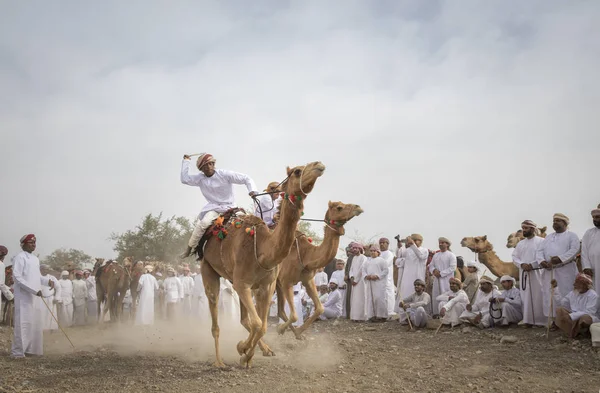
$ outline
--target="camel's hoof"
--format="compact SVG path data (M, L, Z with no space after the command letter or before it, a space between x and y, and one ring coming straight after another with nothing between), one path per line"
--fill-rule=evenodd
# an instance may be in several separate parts
M266 350L263 351L263 356L266 357L276 356L276 354L270 349Z
M244 341L239 341L237 345L237 350L239 355L243 355L245 354Z
M240 358L240 366L243 367L247 368L247 369L251 367L252 359L247 357L249 356L245 354L242 354Z
M285 333L286 329L287 328L283 325L278 325L277 327L277 331L279 335L283 335Z
M298 340L301 340L302 341L307 339L300 333L298 334L297 334L295 338Z
M222 361L219 360L215 361L214 366L215 367L220 368L224 368L226 367L224 363Z

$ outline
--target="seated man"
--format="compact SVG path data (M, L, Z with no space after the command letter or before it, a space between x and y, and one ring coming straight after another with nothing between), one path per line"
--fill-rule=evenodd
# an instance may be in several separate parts
M201 173L194 175L189 175L190 160L190 156L184 155L182 163L181 174L180 178L182 183L187 185L199 187L202 194L208 203L203 207L189 241L187 249L180 257L184 258L188 257L197 246L205 231L220 214L225 212L230 209L235 208L234 200L233 185L238 184L246 185L250 196L254 196L257 192L256 186L251 178L247 175L227 170L219 169L215 169L215 164L216 160L211 154L203 153L198 158L196 164Z
M278 212L279 206L282 200L280 195L279 182L271 182L263 192L270 194L262 195L256 198L258 205L255 204L255 210L254 215L262 219L266 223L269 228L274 228L276 221L276 215Z
M462 285L461 281L455 277L451 277L449 280L450 290L443 293L436 298L438 302L439 314L441 318L441 323L444 325L448 325L455 326L461 324L459 318L468 304L469 300L465 292L461 289Z
M504 290L501 292L500 296L496 298L496 302L502 310L500 319L494 319L494 323L503 326L507 326L513 323L518 324L523 318L521 297L520 296L520 290L515 287L515 279L507 275L501 276L501 284Z
M324 310L323 314L321 314L320 319L324 320L329 319L335 319L341 317L342 313L343 302L343 298L338 287L338 281L336 278L332 278L329 284L330 292L327 301L323 304Z
M579 334L583 334L587 332L591 324L600 321L597 316L598 307L597 303L598 299L597 293L592 289L593 285L592 279L587 274L578 274L573 285L574 289L563 298L560 305L556 310L556 325L571 338L576 338ZM555 288L557 284L554 280L551 285Z
M420 279L416 279L413 284L415 292L400 302L399 318L399 322L404 325L408 325L407 314L410 319L414 327L426 327L429 316L428 310L431 310L431 297L425 290L425 282Z
M483 276L480 280L480 288L475 297L473 305L469 304L466 306L466 310L460 315L461 322L469 323L480 328L488 328L491 324L491 319L489 315L490 307L490 301L493 297L495 299L500 296L500 292L493 287L493 280L487 276Z
M466 292L470 302L474 300L475 293L477 292L479 286L478 269L477 265L474 261L470 261L465 265L467 266L463 283L463 290Z

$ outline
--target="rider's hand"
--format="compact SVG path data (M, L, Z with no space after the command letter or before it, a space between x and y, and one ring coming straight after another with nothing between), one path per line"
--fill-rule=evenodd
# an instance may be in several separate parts
M185 160L189 160L192 158L188 155L184 154L183 159Z
M249 194L250 197L254 197L255 196L259 194L255 191L251 191Z

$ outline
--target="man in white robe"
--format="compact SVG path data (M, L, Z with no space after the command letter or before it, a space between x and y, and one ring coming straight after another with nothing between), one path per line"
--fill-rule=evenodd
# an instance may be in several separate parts
M338 284L337 290L339 290L341 294L343 299L345 299L347 285L344 279L345 277L345 261L341 259L336 259L336 270L332 274L331 279L335 279ZM346 311L345 302L343 302L342 316L346 318Z
M85 269L84 272L84 279L86 284L87 290L87 324L95 324L98 318L97 311L97 302L96 281L96 277L92 276L90 270Z
M413 283L414 291L412 294L402 300L399 305L399 320L400 324L406 325L408 324L407 317L410 318L413 327L426 327L430 315L429 314L431 299L430 295L425 290L426 285L423 279L416 279Z
M394 262L395 257L393 253L389 249L389 238L379 238L379 245L381 253L380 257L384 259L388 265L388 269L389 273L387 276L386 292L388 308L388 316L396 315L395 308L395 291L396 287L393 276Z
M166 316L167 320L173 321L176 317L176 305L182 301L184 296L183 291L183 286L180 279L175 276L175 269L171 267L167 269L167 278L163 281L163 286L165 294L166 312Z
M338 283L337 278L332 277L329 283L330 292L327 301L323 304L324 310L320 317L321 320L332 319L338 318L342 316L343 301L343 297L341 293L338 288Z
M479 288L479 276L478 271L479 269L477 263L473 261L466 262L466 269L465 276L463 280L463 284L462 289L466 292L469 299L469 303L473 302L475 298L475 295Z
M0 320L1 322L4 308L1 294L6 298L9 302L13 300L14 296L5 282L5 266L3 261L5 257L8 253L8 249L4 246L0 246Z
M328 278L327 273L324 272L324 268L319 268L316 273L314 277L315 286L318 288L322 285L328 285Z
M304 316L302 300L306 293L303 287L301 282L299 282L293 286L293 290L294 298L293 296L294 307L296 311L297 315L297 321L292 324L295 328L301 326L304 322ZM290 315L290 309L287 300L284 305L284 310L286 315ZM284 321L280 319L280 323L283 323Z
M522 304L519 288L515 288L516 281L512 276L504 275L500 279L503 290L496 299L496 302L500 307L502 311L500 319L494 319L494 324L503 326L507 326L512 323L517 324L523 319Z
M547 323L547 319L544 315L541 270L538 269L539 265L536 259L536 251L540 246L544 239L536 235L537 224L530 220L525 220L521 225L524 239L519 242L515 248L512 255L513 262L519 269L521 279L520 284L520 296L522 301L523 311L523 323L529 326L545 326Z
M122 322L127 322L129 321L131 317L132 305L132 298L130 289L127 289L125 295L123 299L123 311Z
M183 312L183 316L187 317L192 315L192 296L194 289L194 280L190 273L190 268L186 266L183 270L183 275L180 279L182 285L183 291L182 308Z
M366 260L363 266L364 271L363 274L365 282L366 304L367 318L373 322L382 322L387 320L388 314L387 277L390 273L387 261L380 257L380 251L378 246L372 245L370 249L371 258Z
M155 277L150 273L154 270L152 265L145 265L145 273L141 275L137 285L138 297L138 306L135 315L135 325L152 325L154 322L154 313L155 309L154 304L155 292L158 288L158 283Z
M42 297L50 309L50 310L42 304L40 309L42 325L44 331L54 331L58 329L58 326L55 319L58 315L57 302L57 298L60 298L60 287L58 279L49 274L50 269L48 265L42 264L40 267L40 271L42 278L47 279L53 282L54 286L52 288L48 285L42 285Z
M256 198L258 205L255 202L255 210L254 215L262 219L266 223L269 228L274 228L276 222L275 218L282 200L280 193L279 182L271 182L264 191L265 195L261 195Z
M582 239L581 262L584 273L594 278L594 288L597 293L600 293L600 207L591 211L594 227L586 231Z
M552 309L550 311L551 283L552 276L557 281L559 290L562 295L570 292L574 281L578 273L577 264L573 261L580 249L580 244L578 236L574 233L567 230L569 223L569 218L562 213L556 213L553 218L553 228L555 232L547 236L542 242L536 252L536 260L543 269L541 277L543 298L543 312L546 317L555 315ZM553 310L558 306L554 303Z
M32 233L22 237L20 241L22 251L13 258L14 300L15 305L14 316L14 334L11 351L11 358L22 358L28 355L43 355L43 328L40 310L44 305L40 304L42 295L41 286L46 285L53 287L54 283L41 276L39 260L36 256L32 254L36 247L36 238Z
M467 303L466 309L459 317L460 321L464 323L469 323L480 328L487 328L491 326L490 304L492 299L496 299L500 296L500 292L494 288L494 281L490 278L486 276L482 276L480 280L480 288L476 295L472 305Z
M230 281L221 277L220 280L219 311L219 316L223 315L223 325L229 325L236 326L240 325L240 304L239 297L232 284Z
M194 317L202 321L208 321L210 316L209 311L208 300L205 293L202 276L200 272L200 267L198 267L198 274L194 277L193 298L192 305L193 303L193 313Z
M58 301L58 309L59 313L58 318L60 325L64 328L72 326L73 322L73 287L72 282L69 278L69 271L61 271L61 279L59 280L60 290L60 297Z
M428 250L422 246L423 236L419 234L413 234L406 238L406 248L399 251L396 264L399 268L398 283L398 288L396 306L404 299L410 296L414 293L414 282L417 280L425 280L425 272L428 255Z
M573 289L561 301L559 306L556 310L556 318L555 323L561 330L571 338L575 338L581 333L586 333L591 325L600 321L598 317L598 294L592 289L594 285L591 277L585 274L578 274L574 280Z
M437 297L438 307L438 311L442 324L454 326L461 324L461 322L459 318L466 308L469 303L469 300L465 292L461 288L462 284L459 279L452 277L449 280L449 285L450 289Z
M85 313L87 306L87 299L88 291L86 282L83 279L83 272L78 269L75 273L75 279L72 283L73 287L73 325L78 326L85 325L86 321Z
M227 170L219 169L215 169L215 164L216 160L211 154L203 153L197 159L196 166L201 173L193 175L189 175L190 163L190 156L184 155L180 177L181 183L199 188L207 203L202 209L198 217L197 223L189 240L187 250L180 256L183 258L188 257L196 247L205 231L220 214L225 212L230 209L235 207L234 200L233 184L246 185L250 197L258 193L254 181L247 175Z
M353 256L351 269L349 271L349 277L352 287L350 313L349 318L354 321L367 321L366 303L367 297L365 288L364 271L364 265L368 259L363 254L364 251L362 246L357 243L352 243L351 252Z
M429 266L429 270L433 277L432 298L436 300L433 301L433 307L434 313L438 312L440 309L437 298L442 294L448 292L450 289L450 283L449 279L454 276L457 265L457 260L455 255L448 249L451 245L451 241L443 236L438 239L440 251L435 254Z

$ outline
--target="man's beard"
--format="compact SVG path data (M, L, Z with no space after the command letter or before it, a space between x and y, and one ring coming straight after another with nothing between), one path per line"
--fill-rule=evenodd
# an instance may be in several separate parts
M595 227L600 229L600 221L598 221L594 220L593 223Z

